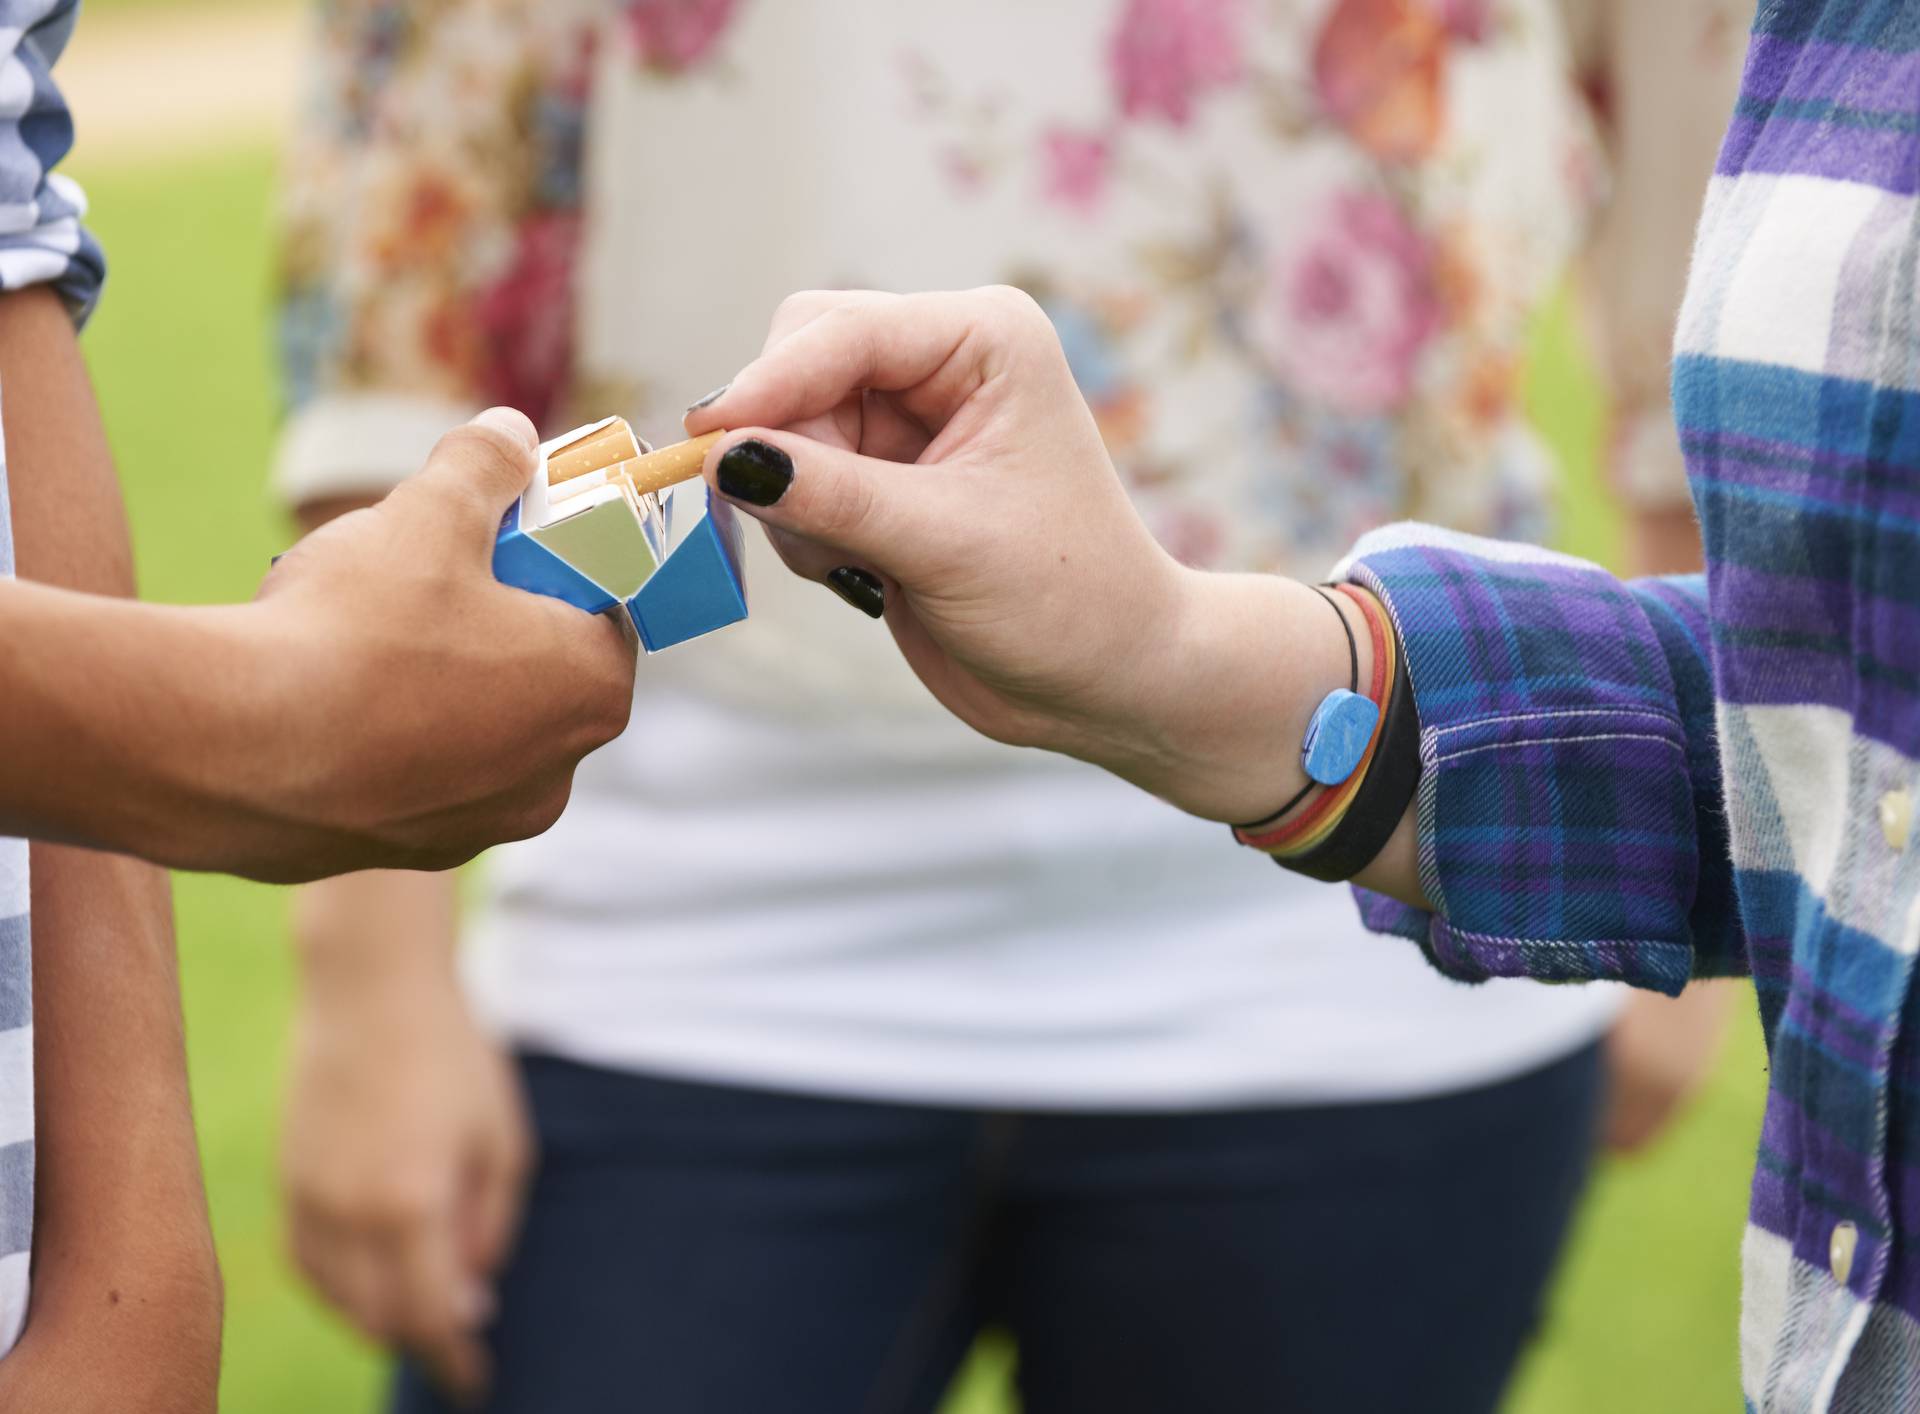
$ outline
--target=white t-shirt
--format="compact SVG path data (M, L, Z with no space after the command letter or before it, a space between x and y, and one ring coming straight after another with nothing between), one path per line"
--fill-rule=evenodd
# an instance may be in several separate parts
M616 1068L825 1094L975 1106L1165 1108L1414 1096L1500 1079L1568 1052L1598 1034L1616 1004L1610 991L1503 981L1472 988L1441 979L1408 943L1363 933L1347 891L1290 876L1207 825L1083 763L991 746L947 719L877 731L856 712L844 723L759 714L674 689L643 690L628 734L585 764L567 815L546 837L497 852L468 964L485 1011L524 1046Z
M1302 0L1290 17L1228 0L929 0L709 0L657 21L603 46L591 119L577 381L662 440L683 406L754 354L781 295L822 284L931 289L1018 279L1047 305L1144 516L1176 554L1212 567L1320 573L1367 524L1408 512L1496 533L1534 530L1550 478L1516 397L1527 324L1579 242L1592 150L1553 5L1541 0L1434 7L1427 63L1382 78L1369 7ZM941 714L900 662L884 629L788 574L750 534L750 624L642 663L633 725L582 768L567 817L545 837L497 851L470 952L472 986L487 1014L521 1044L599 1065L819 1093L969 1105L1168 1108L1411 1096L1492 1081L1571 1051L1600 1033L1618 1003L1605 989L1447 983L1407 943L1364 934L1346 890L1297 880L1203 824L1083 764L992 746ZM450 409L344 390L311 402L290 434L286 483L297 491L437 427ZM420 103L408 141L364 164L423 162L445 102L472 101L468 71L440 63L442 101ZM467 34L466 51L498 69L499 46Z

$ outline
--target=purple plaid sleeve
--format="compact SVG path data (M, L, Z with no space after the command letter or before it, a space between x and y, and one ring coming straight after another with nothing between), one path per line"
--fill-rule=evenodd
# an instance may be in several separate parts
M1521 975L1551 981L1611 979L1674 994L1695 974L1738 970L1741 958L1718 780L1703 582L1698 578L1628 584L1583 560L1406 524L1367 536L1337 573L1367 585L1384 600L1402 639L1421 720L1422 778L1417 797L1421 880L1435 910L1430 914L1360 891L1367 926L1415 939L1438 969L1462 981Z

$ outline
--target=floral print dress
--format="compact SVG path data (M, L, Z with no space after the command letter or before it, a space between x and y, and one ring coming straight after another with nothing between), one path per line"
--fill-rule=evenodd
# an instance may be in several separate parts
M1592 99L1612 84L1598 67L1577 74L1570 33L1591 25L1552 0L1084 0L1040 7L1049 87L1020 93L989 8L837 6L864 30L857 55L895 87L886 158L938 170L945 200L964 207L995 187L1015 191L1044 237L978 253L976 276L1026 284L1052 312L1118 461L1177 554L1208 567L1311 569L1379 520L1411 514L1490 534L1540 534L1548 471L1518 407L1520 363L1530 321L1589 233L1607 183ZM624 369L593 368L577 340L587 194L583 166L592 87L606 55L635 82L675 93L753 89L756 65L782 62L754 37L763 0L420 0L335 0L322 10L321 80L288 170L282 329L294 407L365 393L515 403L549 423L601 409ZM1737 51L1738 15L1695 1L1675 7L1671 39L1710 65ZM1234 504L1181 492L1196 463L1241 462ZM957 8L976 32L971 52L923 43L926 12ZM697 388L622 389L628 409L659 422ZM285 483L298 496L338 474L295 457ZM862 260L843 254L817 281L860 279ZM816 29L828 6L789 6ZM1684 199L1665 225L1691 223Z

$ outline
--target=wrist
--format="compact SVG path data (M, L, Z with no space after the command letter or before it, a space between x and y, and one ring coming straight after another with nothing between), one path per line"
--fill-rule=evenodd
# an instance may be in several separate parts
M1229 824L1268 817L1307 783L1299 756L1311 714L1327 694L1352 682L1353 663L1343 622L1312 587L1277 576L1212 574L1182 568L1174 583L1160 652L1141 656L1142 678L1122 714L1122 724L1089 754L1100 764L1192 814ZM1355 626L1362 684L1371 672L1371 651L1363 630Z
M295 895L293 931L303 1007L313 1010L349 1009L362 1019L385 1012L414 1013L460 1000L455 945L457 927L456 886L452 875L372 870L302 887Z

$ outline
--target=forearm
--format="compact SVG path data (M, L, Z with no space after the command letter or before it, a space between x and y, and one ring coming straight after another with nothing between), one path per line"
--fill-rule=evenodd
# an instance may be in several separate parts
M406 1010L426 993L456 990L453 945L457 930L457 875L450 873L376 870L344 875L303 886L295 896L293 932L303 1008L333 1013L375 1006ZM301 533L310 533L335 518L375 503L373 497L347 497L300 504L294 512Z
M168 883L161 871L132 859L38 842L31 850L36 1064L37 1170L34 1321L83 1339L125 1379L129 1407L187 1408L210 1399L217 1376L220 1300L189 1103ZM46 682L62 659L89 671L97 633L113 644L141 621L134 607L113 599L133 591L132 562L125 518L99 418L65 312L50 295L33 292L0 298L0 379L17 573L31 583L6 587L6 596L48 635L0 633L11 648L23 691L8 694L9 759L31 769L49 758L72 795L115 794L114 782L89 780L71 747L10 728L28 721L19 701L44 700L29 684ZM101 610L86 626L58 623L61 609L81 604ZM114 700L113 678L88 671L95 690Z
M1730 899L1704 606L1699 579L1622 584L1596 567L1540 551L1404 527L1369 540L1348 572L1379 593L1390 611L1424 729L1422 784L1387 847L1354 881L1416 912L1368 905L1373 925L1419 938L1457 975L1615 976L1674 991L1692 974L1739 971L1745 950ZM1137 661L1114 666L1123 699L1098 733L1069 721L1031 743L1076 753L1207 819L1263 819L1305 782L1297 761L1307 716L1328 691L1349 681L1344 634L1327 603L1308 588L1281 580L1180 572L1167 627L1140 633ZM1626 855L1611 842L1625 829L1643 842ZM1366 636L1355 634L1367 678Z
M212 785L224 779L216 753L248 751L258 733L263 664L241 650L246 609L181 610L117 602L134 591L132 555L117 481L87 374L65 309L49 291L38 289L0 296L0 422L4 432L20 584L0 584L0 642L7 655L0 701L0 738L8 742L8 768L0 777L0 831L188 859L214 803Z
M368 871L310 884L297 892L294 915L294 936L303 1007L331 1012L370 1006L404 1011L425 993L455 990L456 876L450 873Z
M272 649L251 607L173 607L137 603L21 582L0 585L0 634L5 690L0 693L0 737L8 742L10 765L0 785L0 832L127 851L173 865L204 868L253 822L279 824L272 812L252 803L273 798L266 770L279 770L310 745L294 741L294 693L279 694ZM277 721L289 736L277 754L262 736Z
M1730 0L1611 0L1595 8L1596 32L1585 62L1596 88L1612 96L1601 126L1612 160L1610 192L1586 261L1588 306L1611 399L1613 482L1632 513L1628 525L1629 568L1636 574L1679 573L1699 569L1702 553L1668 392L1674 319L1682 297L1702 201L1739 87L1748 17Z
M134 860L59 846L35 845L32 852L35 953L37 1176L31 1339L72 1344L71 1357L91 1363L124 1398L118 1407L161 1410L211 1409L218 1376L222 1306L220 1277L209 1231L188 1095L167 881L163 873Z
M263 662L246 650L248 609L178 608L135 604L28 583L0 584L0 643L6 647L5 691L0 693L0 737L9 742L9 767L0 780L0 832L120 849L183 865L203 861L216 823L247 806L234 797L259 732Z

